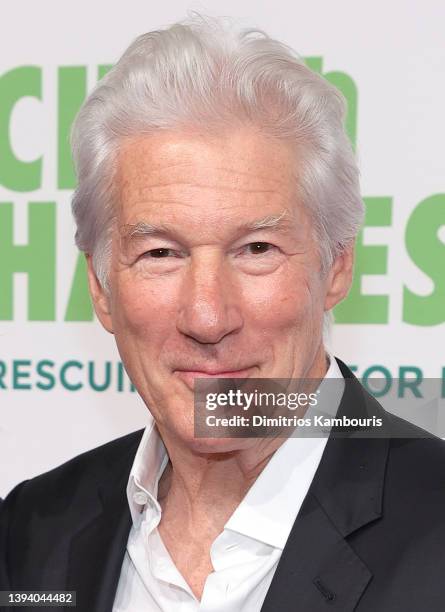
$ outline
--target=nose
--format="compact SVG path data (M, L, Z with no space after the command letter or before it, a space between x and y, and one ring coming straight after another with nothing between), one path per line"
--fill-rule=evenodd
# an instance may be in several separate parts
M214 253L205 256L192 258L182 286L177 323L177 327L180 332L202 344L216 344L229 334L237 332L241 328L243 323L239 293L231 277L231 273L218 254Z

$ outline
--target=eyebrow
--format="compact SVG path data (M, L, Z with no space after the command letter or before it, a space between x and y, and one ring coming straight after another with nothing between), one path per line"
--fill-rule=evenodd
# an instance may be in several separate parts
M280 214L270 215L263 218L250 222L241 225L238 229L247 232L256 231L264 229L275 229L283 231L294 225L287 210L283 210ZM173 230L167 225L163 224L153 224L142 221L132 224L126 224L122 226L120 234L122 239L135 238L169 233Z
M168 233L169 227L162 224L155 225L145 222L138 222L134 224L126 224L122 226L120 232L121 238L135 238L157 234Z
M287 210L283 210L280 214L266 216L265 218L258 220L244 226L242 227L249 231L254 231L264 229L276 229L274 228L284 229L288 227L292 224L292 220L289 218L289 214Z

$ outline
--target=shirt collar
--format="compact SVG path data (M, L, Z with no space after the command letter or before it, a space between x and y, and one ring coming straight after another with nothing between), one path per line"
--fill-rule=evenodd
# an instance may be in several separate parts
M327 437L317 438L289 438L279 447L226 524L224 528L283 549L304 497L311 483L327 441ZM149 421L141 440L131 469L127 487L127 497L133 524L137 528L142 520L142 513L148 504L160 515L161 511L157 498L159 480L168 462L168 455L152 416L149 413ZM335 416L344 390L344 380L335 358L329 354L330 366L320 386L321 391L326 379L334 378L339 379L341 384L335 386L329 394L329 406L324 407L323 411Z
M141 439L130 473L127 488L127 498L134 527L139 526L144 508L149 504L160 513L161 511L157 498L159 480L168 462L168 455L153 418L149 413L149 422Z

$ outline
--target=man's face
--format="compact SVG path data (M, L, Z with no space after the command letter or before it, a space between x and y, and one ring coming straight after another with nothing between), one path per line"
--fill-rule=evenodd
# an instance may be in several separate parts
M162 433L193 445L193 384L196 376L293 378L325 375L325 362L322 340L323 314L345 295L350 281L351 254L341 257L328 274L322 275L309 216L298 199L294 183L295 153L286 145L266 138L247 128L221 137L173 132L136 139L123 145L119 156L117 224L114 232L108 296L99 288L90 264L90 282L97 313L105 327L115 335L121 357L132 380L154 416Z

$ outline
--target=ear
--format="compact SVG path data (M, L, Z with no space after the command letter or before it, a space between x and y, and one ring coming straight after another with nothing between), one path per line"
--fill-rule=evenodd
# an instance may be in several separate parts
M347 296L352 282L354 257L354 245L352 242L351 245L345 248L342 252L338 254L328 274L327 281L327 292L325 298L325 304L324 306L326 311L331 309Z
M86 255L88 280L89 288L90 293L95 311L98 318L103 326L108 332L113 333L113 329L110 305L110 299L107 293L99 281L93 267L92 258L90 255Z

